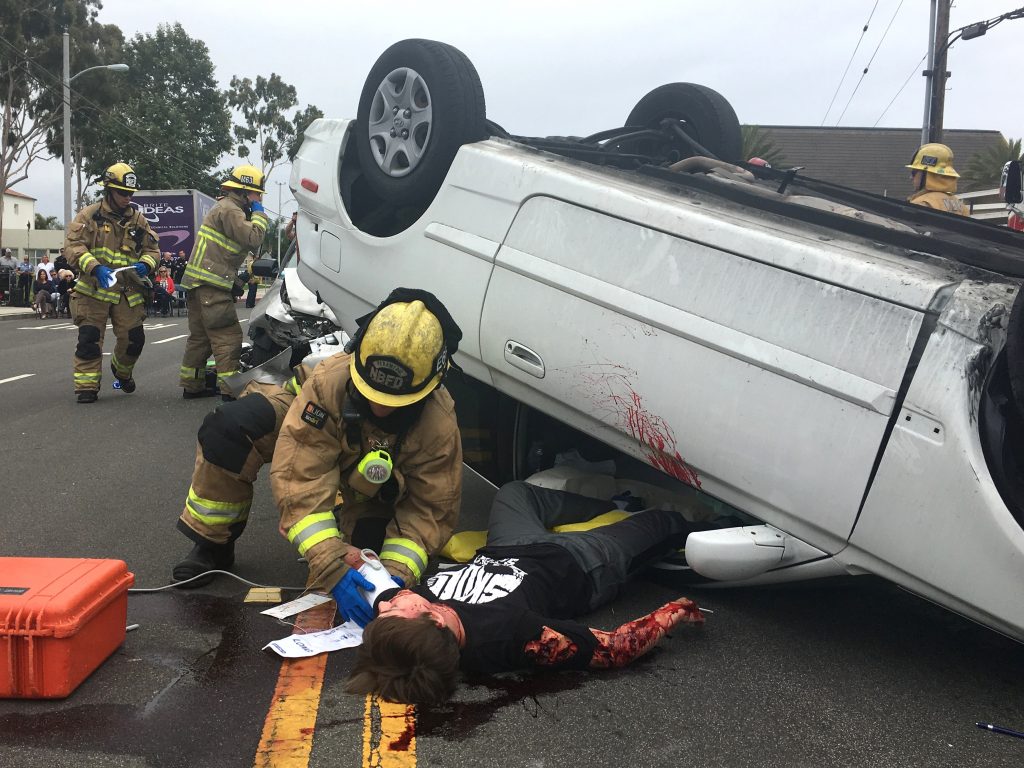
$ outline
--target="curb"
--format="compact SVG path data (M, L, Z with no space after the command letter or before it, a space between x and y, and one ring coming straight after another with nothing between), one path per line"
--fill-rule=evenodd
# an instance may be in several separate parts
M34 319L38 317L33 311L27 311L29 312L7 313L0 314L0 322L8 320L15 320Z

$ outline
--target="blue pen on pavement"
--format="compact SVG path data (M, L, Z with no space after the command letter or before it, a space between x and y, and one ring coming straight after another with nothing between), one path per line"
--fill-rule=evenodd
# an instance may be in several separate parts
M989 723L981 722L976 722L976 726L979 728L1006 735L1013 736L1017 738L1024 739L1024 732L1019 731L1004 727Z

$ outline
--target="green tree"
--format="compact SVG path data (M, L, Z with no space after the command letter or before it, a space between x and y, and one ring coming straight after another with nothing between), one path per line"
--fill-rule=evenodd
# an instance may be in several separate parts
M62 32L67 28L72 40L77 41L83 51L88 51L102 28L95 19L101 3L97 0L70 0L42 3L37 0L0 0L0 105L0 190L12 187L27 178L29 167L34 160L46 154L48 137L62 116ZM3 205L0 197L0 227L2 227Z
M37 230L52 230L61 229L62 225L56 216L51 216L45 217L39 213L35 214L34 228Z
M989 189L998 187L1000 182L1002 169L1005 163L1011 160L1024 159L1021 139L1012 139L1008 140L1000 136L998 140L985 149L974 154L970 159L965 170L962 174L962 180L967 190L971 191Z
M308 105L306 109L298 112L295 117L293 123L294 130L292 138L289 142L287 149L287 155L289 162L294 161L304 138L305 131L313 121L324 116L324 114L319 108L314 105Z
M84 169L90 178L99 176L110 163L123 161L132 165L144 189L196 188L214 194L220 181L214 174L219 156L231 149L230 118L223 93L217 88L208 49L204 42L190 37L180 24L159 25L154 35L137 35L125 44L124 60L129 66L121 100L102 112L93 123L95 131L82 138Z
M228 104L239 114L241 121L233 126L233 136L237 146L237 154L261 168L268 175L287 157L293 159L305 129L311 121L323 113L312 104L301 110L296 109L298 103L296 88L284 82L275 72L268 78L257 76L255 82L248 78L232 77L227 95ZM295 108L295 114L288 115Z
M741 125L742 143L741 156L744 161L754 157L759 157L775 167L781 166L787 163L786 159L782 152L771 138L768 133L758 126L754 125Z

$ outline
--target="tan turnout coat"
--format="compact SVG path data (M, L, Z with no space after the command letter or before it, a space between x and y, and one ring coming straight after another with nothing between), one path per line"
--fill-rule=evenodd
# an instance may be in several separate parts
M124 214L114 212L105 198L100 202L87 206L78 213L69 227L66 242L65 255L71 265L80 271L81 275L73 290L76 294L112 304L118 304L123 294L132 308L144 302L143 285L137 272L128 269L117 274L117 282L109 289L101 287L91 273L99 264L115 269L141 262L146 264L151 273L159 260L158 239L145 218L136 208L129 207Z
M191 289L201 285L208 285L230 292L236 280L239 269L250 251L256 251L262 242L267 229L267 218L263 213L253 212L248 220L243 209L244 199L240 194L229 194L216 203L206 216L196 235L196 241L181 282L182 288Z
M349 535L359 517L391 517L380 556L388 570L409 585L419 582L425 569L427 557L440 549L450 537L457 521L461 499L462 467L461 441L452 398L442 386L428 395L422 414L405 434L396 455L392 456L399 491L392 507L358 492L349 482L361 457L373 449L395 450L396 435L385 433L365 418L361 424L362 445L350 446L341 413L346 399L350 355L339 354L320 363L309 376L284 419L274 453L271 475L272 491L280 513L281 529L309 562L310 586L331 589L350 567L342 559L347 548L343 535ZM341 509L334 513L339 491L343 500Z

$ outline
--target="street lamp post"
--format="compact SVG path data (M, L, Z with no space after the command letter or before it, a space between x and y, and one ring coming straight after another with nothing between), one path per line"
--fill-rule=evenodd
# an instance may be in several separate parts
M283 182L277 181L276 183L278 187L278 200L277 217L278 221L277 230L277 261L280 265L281 257L281 229L283 222L282 207L281 203Z
M102 69L119 72L125 72L129 69L128 65L122 63L90 67L70 76L69 33L63 32L63 72L62 76L63 94L63 139L64 183L64 226L66 230L69 226L72 218L71 195L71 166L70 162L71 146L70 83L79 76L93 70Z

